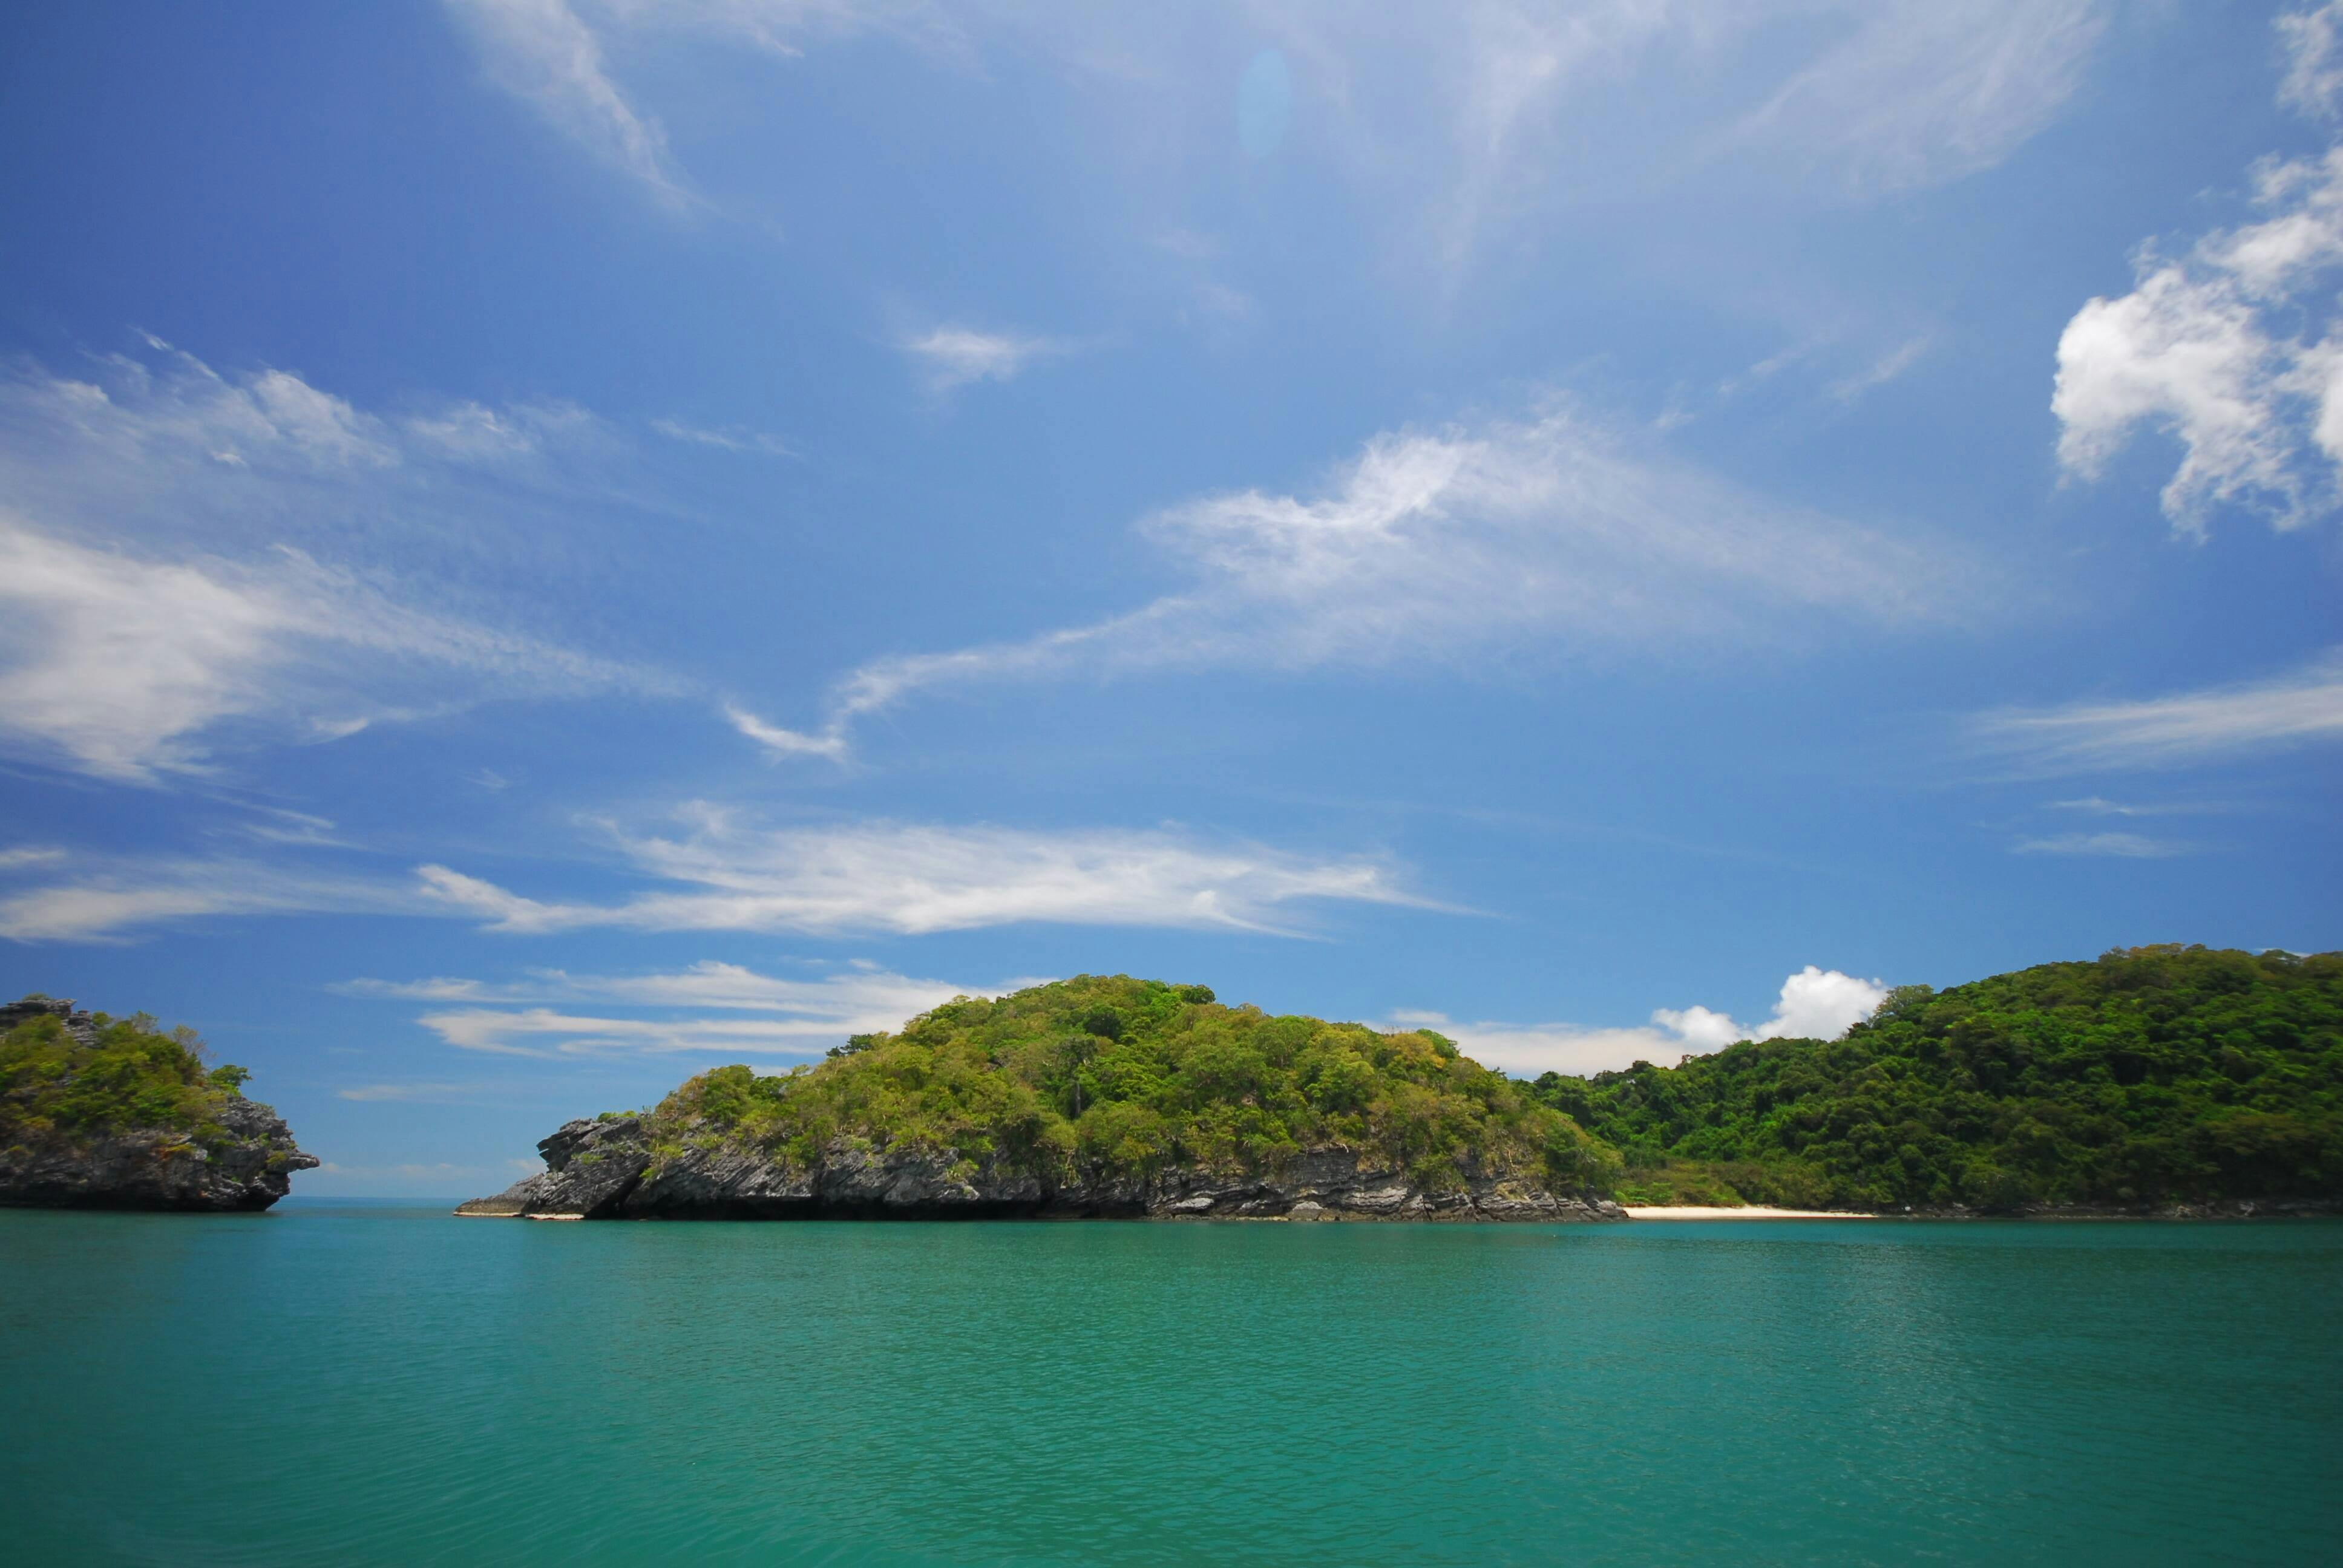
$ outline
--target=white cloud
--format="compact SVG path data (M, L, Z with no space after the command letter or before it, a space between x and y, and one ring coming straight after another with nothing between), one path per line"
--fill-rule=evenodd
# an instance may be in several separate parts
M1458 1023L1438 1013L1412 1011L1394 1014L1395 1027L1430 1026L1455 1040L1467 1057L1517 1076L1533 1077L1546 1071L1580 1076L1625 1069L1640 1060L1670 1066L1684 1055L1708 1054L1742 1040L1835 1039L1869 1016L1888 993L1882 983L1810 965L1785 979L1771 1019L1752 1030L1706 1007L1654 1010L1651 1027L1594 1028L1568 1024Z
M2017 854L2143 859L2158 859L2187 854L2195 847L2179 841L2155 839L2135 833L2115 831L2094 833L2073 832L2022 840L2012 848Z
M725 717L739 733L779 757L819 756L843 761L849 749L842 723L834 722L819 734L809 734L769 724L740 707L728 704L724 709Z
M601 442L598 421L575 407L549 403L496 409L467 401L394 420L367 412L280 369L231 378L150 336L144 354L101 357L83 381L22 360L0 368L0 747L106 779L141 783L202 770L230 739L329 740L384 721L440 714L495 697L672 689L664 678L485 622L507 611L499 598L449 581L447 538L479 538L520 479ZM361 557L428 562L428 584L322 560L290 539L327 540ZM473 619L438 606L469 600L486 614Z
M1034 337L984 332L964 327L940 326L919 337L904 339L899 347L920 364L930 390L941 394L980 380L1010 381L1037 361L1070 355L1075 347L1061 340Z
M811 733L734 723L777 751L840 756L850 721L922 689L987 680L1233 665L1249 668L1377 668L1483 658L1488 653L1566 647L1689 647L1795 630L1803 639L1822 624L1902 627L1959 618L1977 600L1978 568L1946 550L1882 536L1821 514L1769 502L1665 460L1563 404L1529 419L1378 436L1308 498L1252 490L1210 496L1156 514L1141 527L1199 584L1117 618L1013 642L880 660L850 674L832 691L823 728Z
M2343 739L2343 650L2337 650L2288 674L2256 682L2196 690L2136 701L2088 702L2046 709L2007 709L1977 716L1969 722L1971 742L1983 751L2006 757L2021 770L2048 774L2108 769L2184 767L2293 744Z
M452 13L468 27L487 69L500 86L528 103L552 126L599 158L638 180L666 201L680 203L686 195L671 169L664 131L657 120L638 111L609 75L600 38L563 0L445 0Z
M1728 142L1768 146L1816 161L1856 191L1895 190L1943 183L1993 166L2048 125L2075 93L2106 29L2108 8L2094 0L1992 0L1953 6L1937 0L1878 0L1847 12L1853 31L1792 77L1765 104L1733 128Z
M2162 491L2162 508L2179 532L2202 536L2213 513L2229 506L2262 511L2281 529L2331 513L2343 497L2343 338L2333 315L2335 271L2343 262L2343 146L2318 157L2262 164L2254 173L2254 203L2266 215L2258 222L2210 232L2175 257L2152 246L2142 247L2132 293L2088 300L2061 334L2052 407L2060 423L2059 458L2070 474L2094 480L2142 428L2166 434L2182 447L2182 462ZM2279 21L2293 63L2280 96L2298 108L2325 113L2334 98L2336 28L2343 11L2332 5Z
M2153 803L2120 802L2096 796L2048 802L2050 809L2083 812L2097 815L2139 817L2206 814L2226 809L2221 804L2211 802L2169 802Z
M1443 908L1406 892L1391 867L1375 859L1312 858L1242 841L1208 840L1168 830L1041 831L876 823L776 830L742 825L728 813L700 805L682 813L688 831L673 837L617 837L635 877L655 889L610 902L538 900L442 865L422 865L411 880L225 857L80 861L44 849L0 859L0 870L28 880L70 866L69 877L0 895L0 939L105 942L162 923L218 916L301 913L373 913L481 920L496 930L536 934L587 929L920 933L1035 921L1295 934L1303 905L1322 900ZM452 1001L485 1000L470 982L444 980L403 994ZM710 999L704 974L695 1005L763 1005L774 993L742 992L733 1003ZM564 996L619 997L618 990L583 990L573 981Z
M1114 168L1111 202L1127 210L1139 192L1167 195L1135 218L1139 235L1179 234L1192 215L1180 192L1237 149L1232 65L1276 53L1292 67L1291 126L1278 155L1323 165L1413 273L1434 274L1445 301L1493 236L1549 223L1575 203L1717 180L1825 200L1858 199L1959 178L1997 164L2056 118L2077 90L2104 35L2112 0L1591 0L1558 6L1530 0L1466 0L1439 7L1364 7L1332 0L1178 7L1043 5L1023 0L861 5L834 0L451 0L468 17L495 77L608 165L670 196L679 179L656 123L619 89L610 65L659 51L672 81L679 35L715 49L796 56L819 42L880 34L908 43L927 65L977 73L989 56L1056 68L1084 121L1064 133Z
M280 731L323 739L348 734L372 722L475 699L487 692L569 692L639 684L632 672L604 660L410 608L356 578L287 548L250 565L213 558L158 559L75 544L0 512L0 741L97 777L135 784L206 769L205 737L232 719L266 722ZM415 706L417 665L427 668L426 709Z
M210 917L301 913L440 913L409 886L359 876L308 871L240 859L172 859L139 864L100 864L69 880L0 895L0 938L19 941L105 941L159 923Z
M1922 359L1934 347L1934 337L1924 335L1908 340L1883 356L1864 370L1833 383L1831 395L1843 403L1855 402L1869 392L1899 378Z
M1291 906L1312 900L1421 905L1395 884L1390 868L1366 859L1319 860L1251 844L1206 842L1173 832L1103 829L1048 832L883 823L783 829L752 828L713 808L697 807L687 815L688 832L679 837L619 839L639 874L671 887L612 904L538 901L439 865L420 869L425 896L506 931L541 932L601 927L661 930L886 931L910 934L1034 920L1164 928L1284 930L1292 926Z
M698 427L669 417L650 420L650 429L674 441L730 452L794 458L799 455L778 437L736 426L719 428Z
M2279 92L2280 103L2303 114L2332 117L2343 91L2343 0L2330 0L2314 10L2280 15L2275 23L2288 59L2288 68Z
M502 984L444 979L406 983L360 980L336 989L373 997L470 1002L474 1005L424 1014L420 1021L452 1046L489 1053L551 1057L629 1052L704 1051L802 1056L817 1054L853 1034L887 1031L956 996L995 994L1041 982L1028 979L980 989L859 966L808 979L769 976L737 965L705 960L681 971L632 975L575 975L560 970L534 970L524 980ZM497 1004L598 1002L660 1011L657 1017L614 1016L542 1006ZM345 1090L344 1098L409 1098L393 1085L360 1095Z

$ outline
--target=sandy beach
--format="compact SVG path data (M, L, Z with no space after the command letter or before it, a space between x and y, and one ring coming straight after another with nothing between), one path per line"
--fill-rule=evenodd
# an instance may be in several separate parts
M1631 1219L1672 1221L1814 1219L1822 1220L1868 1220L1876 1216L1861 1212L1807 1211L1751 1205L1740 1207L1687 1206L1627 1206L1624 1211Z

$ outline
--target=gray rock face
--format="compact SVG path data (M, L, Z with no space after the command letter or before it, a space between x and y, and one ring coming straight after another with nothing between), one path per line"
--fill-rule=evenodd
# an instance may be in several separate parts
M230 1138L210 1150L192 1142L181 1131L125 1128L94 1139L48 1141L0 1148L0 1204L15 1206L213 1211L262 1211L287 1194L291 1171L317 1167L320 1161L297 1149L285 1122L266 1104L237 1100L221 1108L217 1119Z
M38 1017L52 1016L59 1018L67 1035L81 1046L95 1045L96 1035L96 1020L90 1013L76 1010L71 1000L28 997L17 1001L0 1005L0 1035L4 1035L19 1025Z
M945 1152L906 1147L872 1150L841 1140L810 1170L798 1171L709 1135L702 1148L687 1134L684 1150L661 1161L654 1157L640 1117L572 1121L538 1145L549 1169L495 1196L463 1204L459 1215L551 1219L656 1218L903 1218L1126 1217L1554 1222L1625 1219L1620 1206L1602 1198L1556 1194L1513 1177L1468 1178L1458 1190L1432 1192L1344 1148L1309 1150L1273 1174L1241 1175L1172 1167L1143 1181L1046 1181L1033 1175L970 1165Z

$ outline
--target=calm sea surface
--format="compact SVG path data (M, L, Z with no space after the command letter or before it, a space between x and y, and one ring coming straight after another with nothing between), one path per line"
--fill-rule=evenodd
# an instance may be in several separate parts
M295 1201L270 1216L201 1218L0 1211L0 1560L30 1563L2316 1563L2343 1561L2343 1224L1738 1223L1530 1228L1143 1224L533 1224Z

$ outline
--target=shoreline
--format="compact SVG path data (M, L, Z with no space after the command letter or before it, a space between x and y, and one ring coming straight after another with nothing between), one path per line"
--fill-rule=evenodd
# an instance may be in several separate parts
M1870 1211L1795 1210L1755 1205L1735 1207L1682 1205L1651 1206L1626 1205L1624 1210L1630 1220L1668 1221L1725 1220L1874 1220L1884 1217Z

